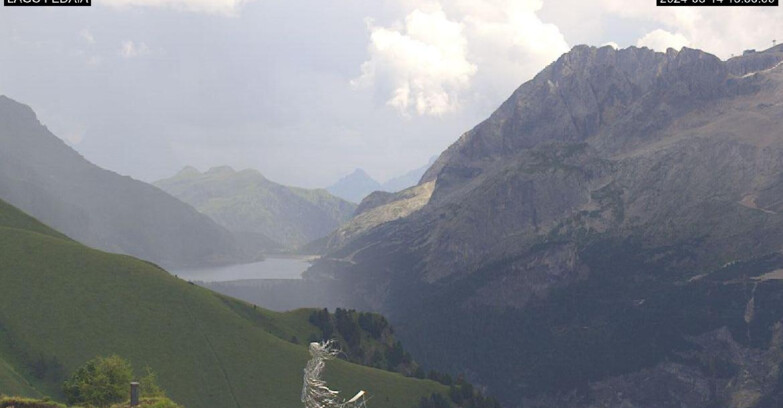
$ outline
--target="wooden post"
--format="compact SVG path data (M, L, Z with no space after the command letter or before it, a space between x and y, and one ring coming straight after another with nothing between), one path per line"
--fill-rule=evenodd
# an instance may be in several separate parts
M130 387L130 405L131 407L138 406L139 404L139 383L137 382L131 382Z

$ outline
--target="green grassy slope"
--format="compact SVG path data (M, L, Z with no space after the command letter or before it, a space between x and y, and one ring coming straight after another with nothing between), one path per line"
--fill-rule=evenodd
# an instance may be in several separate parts
M9 364L0 357L0 394L13 395L22 395L39 397L40 393L34 388Z
M8 228L12 228L35 232L36 232L58 238L68 239L66 236L41 223L34 218L26 214L7 203L1 200L0 201L0 226Z
M161 384L175 400L190 408L209 407L298 407L302 369L309 356L305 346L284 341L281 337L309 331L308 323L296 314L277 314L261 310L240 302L232 301L173 277L151 264L131 257L110 254L87 248L36 222L12 207L0 202L0 360L0 387L0 393L36 396L40 393L57 397L62 379L85 361L98 355L118 354L129 359L137 369L148 365L158 373ZM365 389L373 396L372 407L414 407L421 396L445 389L436 383L411 379L387 372L336 361L327 367L327 379L348 398L359 389ZM36 390L23 385L28 380Z

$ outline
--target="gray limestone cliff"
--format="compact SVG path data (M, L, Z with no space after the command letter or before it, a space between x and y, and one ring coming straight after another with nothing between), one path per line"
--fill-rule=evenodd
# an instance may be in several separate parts
M431 191L412 207L404 207L404 195L371 195L360 205L365 219L360 228L332 237L326 256L307 273L312 278L340 282L358 306L388 313L408 348L428 365L469 375L510 406L642 407L766 407L780 400L783 390L778 358L763 362L759 355L780 353L776 326L783 316L783 287L779 278L761 278L783 267L783 70L779 47L725 61L705 52L686 48L659 53L644 48L614 49L577 46L520 87L489 118L461 136L427 171L418 187ZM395 207L410 208L400 217L367 216L371 213L387 214ZM754 284L754 319L744 319ZM658 386L641 387L647 379Z

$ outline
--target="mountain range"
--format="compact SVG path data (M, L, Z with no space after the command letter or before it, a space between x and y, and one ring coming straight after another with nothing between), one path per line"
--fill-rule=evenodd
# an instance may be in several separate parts
M249 169L240 171L225 166L213 168L203 173L191 167L187 167L174 176L154 183L158 187L210 217L223 227L234 233L238 239L256 253L292 249L328 235L351 217L356 205L331 195L325 189L311 190L280 185L267 179L257 171Z
M41 124L31 108L0 95L0 197L72 238L89 246L108 251L131 255L171 267L187 267L229 263L252 259L242 251L231 233L194 209L151 185L99 168L86 160Z
M723 61L707 52L686 48L659 53L648 49L576 46L519 88L487 119L464 134L436 160L415 187L401 192L369 195L360 205L354 219L329 237L324 257L307 272L308 278L340 284L356 306L386 313L409 348L428 365L467 375L511 407L776 407L783 403L783 77L783 46Z
M325 189L331 193L346 200L356 203L359 203L371 193L377 191L395 193L416 185L429 167L434 163L436 157L432 157L426 165L390 179L383 183L379 183L370 176L362 169L356 169L350 174L342 178L332 185Z
M173 277L152 263L88 248L83 243L169 265L222 263L250 257L236 239L244 234L260 246L295 245L316 235L323 255L306 274L309 287L323 283L350 307L386 313L396 328L394 333L427 366L466 376L511 407L618 408L686 407L776 408L783 401L783 45L723 61L707 52L686 48L659 53L648 49L577 46L520 87L490 117L461 136L429 167L415 186L396 192L365 190L357 207L318 191L296 190L270 182L257 172L218 168L201 173L190 167L162 184L192 199L233 232L160 189L92 166L40 124L30 108L0 96L0 199L0 243L0 390L29 396L56 395L66 373L98 354L118 353L155 370L174 399L188 406L294 406L307 350L299 341L326 333L301 311L275 313L214 293ZM426 405L428 395L448 392L442 385L337 361L331 379L341 389L355 390L367 383L378 385L373 404L381 407ZM245 228L270 200L332 217L335 223L317 230ZM341 185L371 184L365 172L357 171ZM15 206L57 228L52 230Z

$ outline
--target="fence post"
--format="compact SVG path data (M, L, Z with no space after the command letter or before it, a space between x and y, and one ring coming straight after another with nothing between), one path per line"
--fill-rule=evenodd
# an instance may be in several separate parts
M137 382L131 382L130 385L130 405L131 407L138 406L139 404L139 383Z

